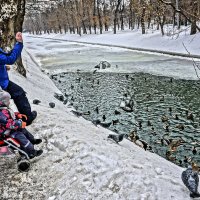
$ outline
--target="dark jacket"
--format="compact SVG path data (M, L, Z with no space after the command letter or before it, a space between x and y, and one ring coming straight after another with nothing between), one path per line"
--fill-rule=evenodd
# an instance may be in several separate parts
M21 54L23 47L23 43L17 42L14 47L12 51L9 53L4 52L1 48L0 51L0 87L1 85L2 89L6 89L8 85L9 81L9 79L6 67L5 65L7 64L10 65L14 64L15 62Z

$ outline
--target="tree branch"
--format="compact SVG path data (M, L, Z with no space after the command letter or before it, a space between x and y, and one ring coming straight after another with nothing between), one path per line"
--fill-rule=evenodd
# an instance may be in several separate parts
M174 10L175 11L179 13L185 17L190 23L193 23L193 21L186 15L182 9L177 9L175 5L171 2L167 2L163 0L157 0L166 5L170 5ZM200 28L195 24L196 27L199 32L200 32Z

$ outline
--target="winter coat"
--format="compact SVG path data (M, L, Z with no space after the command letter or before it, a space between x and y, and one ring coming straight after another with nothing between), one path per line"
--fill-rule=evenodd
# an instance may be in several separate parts
M1 48L0 51L0 87L1 85L2 89L6 89L8 85L9 81L9 79L6 67L5 65L7 64L10 65L15 63L15 62L21 54L23 47L23 43L17 42L14 47L12 51L9 53L4 52Z
M7 107L3 107L1 104L0 107L0 135L5 136L9 136L11 131L14 131L20 128L21 128L21 127L18 120L17 119L18 117L16 116L20 113L15 113L10 109Z

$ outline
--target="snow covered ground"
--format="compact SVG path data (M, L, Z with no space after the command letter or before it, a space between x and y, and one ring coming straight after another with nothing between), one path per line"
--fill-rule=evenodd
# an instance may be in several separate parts
M53 97L54 93L59 91L47 76L41 72L40 68L29 56L24 50L24 62L27 68L27 78L22 77L13 70L10 73L10 79L22 86L27 92L28 97L31 103L35 97L42 101L40 105L32 105L33 109L38 111L38 117L32 125L27 128L38 137L42 137L44 141L40 148L44 148L44 154L40 158L36 158L33 162L32 169L27 173L23 174L17 172L13 162L6 159L1 159L1 170L0 193L0 199L29 199L68 200L102 200L106 199L113 200L184 200L190 199L188 191L183 184L180 177L183 169L150 152L146 152L126 139L118 145L106 138L112 132L101 127L96 127L90 122L74 116L67 107ZM49 108L48 103L53 101L57 104L55 108ZM7 162L11 162L8 166Z
M174 34L171 33L171 36L162 36L160 32L155 30L151 31L150 30L144 35L141 34L141 30L136 29L131 31L132 30L119 31L114 35L112 31L106 32L102 34L94 34L90 35L90 34L80 36L76 34L45 34L39 36L41 37L68 40L80 42L85 42L99 44L114 45L118 46L131 48L148 49L154 51L156 50L161 51L180 53L184 54L188 54L185 48L186 47L189 52L194 55L200 56L200 47L199 43L200 39L200 33L193 35L189 35L189 29L182 28L182 32L181 30L180 33ZM168 33L173 31L169 29ZM166 30L167 32L167 27Z

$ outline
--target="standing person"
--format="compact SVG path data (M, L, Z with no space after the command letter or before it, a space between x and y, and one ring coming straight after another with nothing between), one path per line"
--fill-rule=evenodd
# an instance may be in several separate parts
M23 33L19 32L16 35L16 41L17 41L14 47L10 53L7 53L0 49L0 87L11 95L12 100L13 99L16 106L21 114L25 114L27 116L27 120L26 122L29 126L32 122L37 116L37 112L35 111L31 111L31 107L29 102L26 96L26 92L23 89L23 88L11 81L9 79L7 70L6 65L10 65L14 64L16 60L20 57L23 47L23 41L22 34Z

